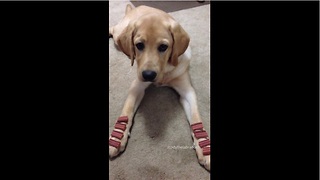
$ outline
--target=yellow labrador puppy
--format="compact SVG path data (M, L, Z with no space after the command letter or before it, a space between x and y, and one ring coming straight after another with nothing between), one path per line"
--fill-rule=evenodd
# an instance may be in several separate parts
M204 166L207 170L210 170L210 141L208 135L203 126L201 118L198 110L195 91L190 82L188 68L191 58L191 51L189 45L190 38L183 28L167 13L157 9L145 6L141 6L134 8L128 4L126 8L125 17L116 25L109 29L109 36L113 38L115 43L121 51L127 55L131 60L131 66L136 60L137 64L137 77L132 83L126 100L120 116L115 123L114 129L109 139L109 157L112 158L116 156L125 149L133 119L134 114L142 99L146 88L152 83L158 86L169 86L175 89L180 95L180 101L185 111L188 120L190 124L191 133L194 141L196 153L200 164Z

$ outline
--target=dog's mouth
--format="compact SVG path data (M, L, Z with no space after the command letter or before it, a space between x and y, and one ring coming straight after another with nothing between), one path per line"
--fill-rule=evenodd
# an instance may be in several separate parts
M153 80L149 81L151 80L146 80L142 78L141 80L144 82L151 82L151 83L160 85L163 84L163 78L157 78Z
M159 78L156 78L152 80L147 80L142 77L140 77L140 80L143 82L149 82L157 84L161 84L162 82L163 81Z
M152 82L153 83L157 81L157 77L156 79L146 79L142 76L139 76L140 81L145 82Z
M155 80L146 80L144 79L141 81L146 82L153 82L153 83L157 81Z

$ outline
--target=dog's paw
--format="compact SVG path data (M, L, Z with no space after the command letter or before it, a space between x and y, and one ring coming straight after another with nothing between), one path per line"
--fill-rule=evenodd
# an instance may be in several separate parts
M206 170L210 171L210 155L203 155L203 149L197 145L199 142L199 140L195 139L194 143L196 144L195 147L196 152L198 160L198 162L202 165L203 165ZM205 139L201 138L200 141L202 141ZM206 146L209 147L211 146Z
M195 148L199 163L204 166L204 168L210 171L210 165L211 143L207 133L203 127L202 122L199 122L191 124L192 136L194 143Z
M109 138L109 157L112 158L116 157L118 155L125 150L126 145L128 140L130 126L130 122L128 126L128 120L129 122L128 116L120 116L117 120L115 126L114 124L114 129L111 133L110 137Z
M118 147L120 148L117 148L113 146L109 145L109 158L111 158L111 159L116 157L117 156L122 152L124 151L124 146L122 142L120 146Z
M116 157L118 155L120 151L116 148L112 146L109 146L109 157L112 158Z
M203 156L203 158L199 159L199 163L205 167L205 170L206 168L209 172L210 170L210 155L208 156Z
M109 141L109 158L113 158L117 156L122 152L124 151L127 143L129 133L125 131L123 134L124 134L123 138L122 138L120 142L120 140L110 136L109 140L110 138L111 139L115 141L117 145L116 146L118 147L111 146L110 143L110 139Z

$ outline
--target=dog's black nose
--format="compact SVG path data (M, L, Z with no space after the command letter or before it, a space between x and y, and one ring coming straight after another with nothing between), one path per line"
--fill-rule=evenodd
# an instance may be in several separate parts
M142 77L143 75L144 80L148 81L152 81L156 78L157 74L156 72L148 70L142 72Z

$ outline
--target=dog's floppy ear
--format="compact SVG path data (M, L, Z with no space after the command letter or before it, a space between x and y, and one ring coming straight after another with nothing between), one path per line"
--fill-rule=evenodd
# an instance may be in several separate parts
M173 66L177 66L178 64L178 57L185 52L189 44L190 39L188 34L186 32L181 26L181 25L177 23L178 22L172 20L171 24L170 25L170 30L172 35L173 41L173 45L170 60L169 58L169 63L173 65Z
M134 29L135 29L133 24L129 24L123 31L119 36L117 42L117 44L121 51L127 55L130 60L131 58L131 66L133 66L135 57L135 54L133 42L133 37Z

